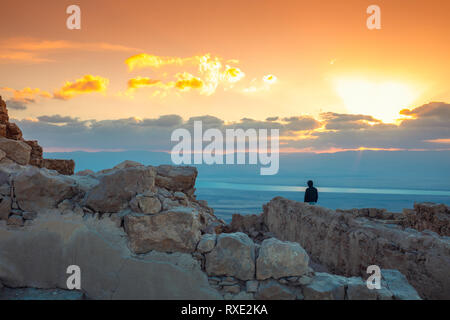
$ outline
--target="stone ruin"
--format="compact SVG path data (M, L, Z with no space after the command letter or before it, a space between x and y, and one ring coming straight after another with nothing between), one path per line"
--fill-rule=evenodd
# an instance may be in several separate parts
M39 168L46 168L50 170L54 170L61 174L68 175L72 175L74 172L75 164L73 160L43 159L43 150L36 140L24 140L21 129L14 123L10 123L7 107L5 101L3 101L0 95L0 161L12 161L24 165L30 164Z

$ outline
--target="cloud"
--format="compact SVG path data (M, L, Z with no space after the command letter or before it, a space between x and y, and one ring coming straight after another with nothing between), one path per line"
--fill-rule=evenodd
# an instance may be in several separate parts
M82 42L62 40L49 40L30 38L11 38L0 41L0 62L8 63L13 62L24 62L39 63L52 61L53 60L42 56L43 54L47 54L58 51L68 51L72 53L74 50L96 52L110 51L114 52L127 52L138 51L141 49L103 42Z
M234 88L245 78L246 74L236 64L240 62L232 58L225 61L221 57L208 54L188 57L175 57L159 56L152 54L143 53L129 57L125 62L130 72L149 68L156 72L161 71L161 77L166 77L169 73L160 69L170 68L171 76L176 79L158 83L158 88L166 90L168 93L172 89L177 89L183 91L188 91L192 89L198 89L199 94L209 96L215 93L220 86L225 90L229 90ZM267 75L262 78L260 86L267 91L278 79L273 75ZM149 85L144 85L140 87L149 87ZM141 79L147 77L137 77Z
M87 93L98 92L105 92L109 83L108 79L98 76L86 75L81 78L76 80L73 82L67 81L63 87L54 93L54 98L63 100L67 100L79 95Z
M8 108L8 109L19 110L25 110L27 109L27 105L24 102L15 100L7 100L5 101Z
M41 116L37 117L38 120L42 122L51 123L74 123L79 122L79 118L75 118L68 116L64 116L64 117L60 115L54 115L50 116Z
M325 122L326 123L325 128L329 130L359 129L367 128L371 126L372 124L377 123L381 123L381 120L375 118L371 116L366 115L354 114L344 114L329 112L327 112L320 115Z
M188 73L182 73L184 74L179 74L177 75L178 79L175 83L175 87L180 90L183 91L188 91L191 89L199 89L203 88L204 84L204 83L201 79L194 76Z
M1 87L0 90L8 92L11 92L13 95L12 100L23 103L23 104L34 103L39 98L50 98L53 96L49 92L42 90L38 88L34 88L26 87L20 90L12 89L14 88L5 87Z
M198 57L190 57L186 58L174 57L166 57L153 55L153 54L142 53L137 55L132 56L125 60L125 63L128 67L129 71L137 70L147 68L160 68L164 66L168 66L173 65L181 66L187 63L191 63L196 60L198 60Z
M367 115L328 113L322 114L320 118L304 115L282 118L274 116L265 121L246 118L233 122L228 122L211 115L192 117L186 120L177 115L166 115L155 118L132 118L100 121L92 120L83 121L74 118L59 116L41 116L36 121L24 120L18 122L27 137L40 140L44 147L54 147L103 149L144 150L170 150L173 146L170 137L173 130L177 128L192 130L194 121L202 121L204 130L208 128L217 128L223 132L227 129L280 129L280 147L284 150L295 152L330 152L350 150L448 150L450 138L450 104L439 103L439 107L430 107L426 105L412 110L417 118L404 120L399 124L385 124ZM436 122L423 122L424 120L437 119L439 114L448 125L436 125ZM372 125L356 127L348 124L357 121L367 121ZM330 125L334 129L327 129ZM341 124L338 129L337 124Z
M138 78L133 78L128 81L128 88L131 89L135 89L145 87L149 87L154 86L162 82L159 80L151 79L147 77L136 77Z

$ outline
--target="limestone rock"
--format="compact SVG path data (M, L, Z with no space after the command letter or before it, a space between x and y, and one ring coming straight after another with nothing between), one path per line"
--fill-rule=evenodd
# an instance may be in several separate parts
M53 173L47 170L29 166L18 172L16 176L13 177L16 200L19 206L23 211L37 212L44 208L55 208L62 200L74 197L79 191L75 182L73 179Z
M347 279L347 300L377 300L378 295L377 293L378 289L369 289L367 286L366 281L359 277L352 277Z
M0 207L0 220L7 220L10 214L12 207L11 209L12 202L10 197L6 196L5 196L1 198Z
M246 291L250 293L256 293L258 290L259 282L255 280L250 280L246 282Z
M191 208L182 207L178 207L169 211L160 213L155 215L126 215L124 222L124 226L129 238L129 247L136 253L145 253L154 250L166 252L194 252L201 235L200 228L200 224L198 220L198 212Z
M317 261L327 269L340 274L355 276L367 277L366 268L374 263L387 269L395 269L401 272L422 298L431 299L450 299L450 278L448 274L450 263L450 238L436 235L431 233L405 229L397 225L387 224L363 217L357 217L351 213L339 212L319 206L310 206L303 203L277 197L264 206L263 220L266 227L277 238L284 241L298 242L308 253L312 260Z
M139 194L130 201L130 205L131 209L135 212L147 214L154 214L160 212L162 207L160 200L155 196L148 195L144 194Z
M156 173L153 167L146 167L132 167L114 170L104 174L98 175L99 183L88 192L84 205L98 212L104 213L108 212L109 213L119 212L123 209L128 206L128 202L135 196L151 190L154 186Z
M133 161L129 160L126 160L115 166L113 169L122 169L134 167L139 167L144 166L144 165L138 162Z
M383 281L382 282L382 287L385 286L393 295L395 299L400 300L421 300L421 299L417 292L408 282L406 278L402 273L397 270L393 270L381 269L381 273Z
M73 175L74 173L75 166L75 162L72 160L50 159L43 159L42 162L42 167L46 168L50 170L54 170L63 175Z
M211 252L214 248L216 244L216 235L214 234L204 234L201 238L197 246L197 251L199 251L201 253L206 253Z
M206 254L206 270L209 275L222 276L232 276L242 280L249 280L254 279L255 269L255 246L253 242L246 234L238 232L229 234L223 233L217 237L217 243L214 249L210 253Z
M187 192L194 187L196 178L198 173L196 167L181 166L177 166L161 165L156 168L157 173L156 180L156 186L167 189L173 191L180 191Z
M27 165L30 160L31 151L31 147L24 142L0 137L0 149L6 153L6 157L21 165Z
M6 124L6 138L14 140L22 140L22 132L18 126L14 123L10 123L10 122Z
M0 278L5 286L12 288L29 287L47 289L52 288L66 288L67 265L79 265L82 271L82 288L88 299L170 299L198 300L222 299L221 295L209 285L205 274L190 254L178 253L167 254L155 251L137 258L127 248L123 230L115 226L114 222L107 219L98 220L92 219L85 220L78 215L56 215L48 213L41 213L32 225L26 228L10 229L0 225Z
M293 300L296 298L296 294L289 289L288 287L283 285L272 279L260 283L258 291L255 296L256 299L261 300Z
M305 300L344 300L345 294L346 278L341 276L333 275L325 273L316 273L314 277L312 282L308 285L303 287L303 292Z
M275 238L271 238L263 241L260 248L258 257L256 261L256 276L258 280L264 280L270 278L279 279L284 277L297 276L301 276L308 272L309 257L305 250L297 243L291 242L284 242Z

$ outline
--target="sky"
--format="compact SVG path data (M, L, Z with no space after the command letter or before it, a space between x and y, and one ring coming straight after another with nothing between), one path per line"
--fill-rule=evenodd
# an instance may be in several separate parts
M346 150L450 150L450 88L448 84L450 41L450 1L418 0L277 1L229 0L186 1L104 0L59 1L2 0L2 18L0 22L0 93L6 101L11 117L23 130L26 138L39 140L46 151L82 150L89 151L142 149L163 150L170 148L170 132L180 127L190 128L194 119L203 120L206 127L225 128L280 128L282 152L334 152ZM66 8L74 3L81 8L81 30L68 30ZM366 25L368 5L377 4L381 11L381 29L369 30Z

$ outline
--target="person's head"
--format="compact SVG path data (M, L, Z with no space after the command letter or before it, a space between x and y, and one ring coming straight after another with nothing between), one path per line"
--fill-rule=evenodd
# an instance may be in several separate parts
M313 187L313 181L311 180L310 179L307 183L308 187Z

